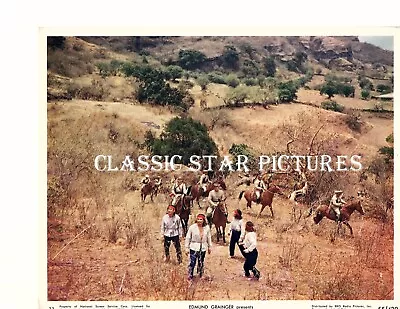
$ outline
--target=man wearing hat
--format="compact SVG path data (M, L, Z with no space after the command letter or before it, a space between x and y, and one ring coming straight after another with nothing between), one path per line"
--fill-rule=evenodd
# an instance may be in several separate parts
M206 213L207 219L211 227L212 220L212 217L215 207L218 206L218 203L226 199L224 192L221 188L220 190L220 184L218 183L214 183L214 189L209 193L208 200L209 206L207 209Z
M144 178L143 177L140 183L142 184L141 189L142 190L144 186L150 182L150 177L147 173Z
M330 208L335 211L336 216L336 220L337 222L341 219L340 216L340 210L343 204L344 205L346 202L342 199L343 191L341 190L335 190L333 195L330 201Z
M180 241L180 237L182 237L182 229L181 220L179 216L175 212L175 206L169 205L167 208L167 213L163 216L161 224L161 236L164 240L164 246L165 256L164 261L169 263L170 259L170 255L169 248L172 240L175 246L177 257L178 264L182 263L182 255Z
M183 180L181 176L179 176L174 183L172 188L172 192L171 192L173 197L172 204L173 205L175 206L180 198L183 197L184 193L185 195L187 191L185 183L183 183ZM182 206L183 204L183 198L182 200Z
M254 183L255 187L254 191L256 196L256 203L260 203L261 194L263 193L266 188L267 190L267 186L263 180L261 174L259 174L256 179Z
M207 186L209 182L210 184L210 180L208 176L207 171L203 171L203 172L200 178L198 183L203 190L203 196L206 191L207 191Z

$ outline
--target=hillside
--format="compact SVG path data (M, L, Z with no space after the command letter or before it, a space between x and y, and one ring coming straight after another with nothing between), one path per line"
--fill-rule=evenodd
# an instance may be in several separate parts
M393 54L361 42L355 37L68 37L49 39L47 69L47 214L47 291L49 300L83 301L182 300L308 300L326 299L339 300L394 299L394 259L393 192L393 158L389 156L393 145L393 102L361 97L367 86L371 94L384 86L393 87ZM230 155L236 144L255 156L287 154L288 150L297 155L360 155L363 167L361 171L304 172L311 189L297 207L288 197L296 185L305 185L296 173L272 173L271 183L279 186L284 194L275 196L273 202L274 218L267 207L259 218L260 204L248 209L244 200L238 200L240 191L250 188L239 184L239 172L226 173L225 178L229 219L236 208L242 209L244 219L255 222L260 255L257 264L262 276L259 281L248 281L241 277L244 260L236 249L236 258L228 259L228 245L216 241L216 230L212 228L213 253L206 256L205 278L187 285L188 256L184 256L182 265L176 265L174 248L171 248L171 264L163 263L163 248L159 232L161 219L170 200L170 182L173 177L182 174L187 184L194 184L200 175L183 167L182 171L147 172L152 176L160 175L164 184L155 199L142 202L140 196L140 180L146 172L131 171L101 172L93 168L96 155L112 156L114 166L118 166L126 156L153 155L150 135L163 141L172 119L196 120L215 144L219 156ZM347 202L360 198L365 215L355 211L350 220L354 235L344 226L335 234L337 224L325 218L317 226L313 220L317 207L325 203L336 189L343 189ZM353 87L353 96L336 93L331 98L319 91L328 79L338 84ZM189 222L193 223L195 214L205 211L194 204ZM309 218L304 215L310 207L315 211ZM196 52L184 55L179 51L188 49ZM294 95L285 101L285 91ZM202 142L194 138L189 146ZM359 190L365 193L357 198Z

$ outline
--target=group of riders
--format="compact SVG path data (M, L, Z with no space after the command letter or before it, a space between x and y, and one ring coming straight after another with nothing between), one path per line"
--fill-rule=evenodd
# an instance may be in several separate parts
M211 218L214 210L218 203L226 199L225 194L218 182L214 182L213 190L209 191L208 198L206 193L208 187L212 182L207 171L203 171L198 182L197 183L201 189L202 195L206 198L207 196L208 207L206 213L208 222L211 222ZM182 200L183 207L187 207L190 205L184 205L183 201L183 197L189 194L190 187L187 187L183 180L182 176L174 177L171 182L172 184L170 194L172 198L171 205L176 206L178 201ZM266 190L268 190L264 175L258 174L252 181L252 179L249 173L245 173L241 176L242 180L241 183L254 184L253 194L255 198L255 203L260 204L262 193ZM346 203L343 199L343 190L335 190L333 195L329 202L329 206L336 216L337 221L341 221L340 210ZM293 191L291 196L295 202L300 197L306 195L308 190L308 184L306 181L305 184L301 189ZM154 190L158 191L162 184L162 180L160 176L155 176L154 181ZM147 174L141 181L142 186L141 189L151 181L150 176Z

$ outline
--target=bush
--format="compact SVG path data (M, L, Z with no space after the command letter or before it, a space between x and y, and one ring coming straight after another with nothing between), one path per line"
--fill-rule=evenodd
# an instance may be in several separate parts
M215 143L208 134L207 129L203 124L189 117L187 118L183 118L175 117L167 123L165 130L161 135L160 138L155 138L152 134L147 133L145 142L151 152L155 155L160 155L162 156L167 155L171 156L176 154L182 156L182 163L186 165L190 162L190 156L195 155L217 155L218 151Z
M363 89L361 92L361 98L364 100L368 99L370 96L370 91L367 89Z
M296 84L292 81L288 81L290 82L280 83L278 86L278 97L280 102L290 102L296 99L297 99L297 94L296 96L297 90Z
M331 110L337 112L342 112L344 110L344 106L343 106L339 104L336 101L330 100L329 101L325 101L321 103L321 107L327 110Z
M267 77L274 77L276 72L276 66L274 58L270 57L266 58L264 58L263 61L264 66L265 74Z
M180 50L179 53L178 57L179 57L178 61L180 66L185 69L189 70L193 70L201 67L205 62L207 58L206 58L205 54L201 53L200 51L194 50Z
M373 90L373 85L371 81L367 78L366 77L363 77L359 78L359 85L361 89L364 89Z
M258 85L258 79L256 78L247 78L243 79L244 84L248 86L253 86Z
M225 68L236 69L238 69L239 63L239 54L234 46L225 46L224 49L224 51L222 55L223 64Z
M354 131L359 132L361 131L361 128L362 124L360 115L354 114L356 113L351 113L346 117L345 121L349 128Z
M256 158L255 151L247 145L245 144L232 144L231 149L230 147L229 152L233 157L233 162L236 166L237 162L238 155L243 155L247 157L248 161L246 165L248 166L250 170L257 170L258 168L258 161Z
M259 75L260 71L255 61L246 59L243 64L242 69L243 72L246 77L256 77Z
M65 46L65 37L61 36L51 36L47 37L47 46L52 49L63 49Z
M390 85L378 84L376 87L376 91L381 93L384 94L389 93L393 91L391 86Z
M168 79L174 81L177 79L182 77L183 73L183 69L179 66L173 65L171 65L167 67L165 71L166 77Z
M208 80L213 83L220 84L226 84L225 76L219 72L213 71L215 72L211 72L206 76L208 76Z
M226 78L226 84L231 87L235 88L236 87L240 84L239 80L235 74L229 74Z
M210 82L207 76L208 75L200 75L196 80L199 85L200 86L202 90L206 90L207 86L209 83Z

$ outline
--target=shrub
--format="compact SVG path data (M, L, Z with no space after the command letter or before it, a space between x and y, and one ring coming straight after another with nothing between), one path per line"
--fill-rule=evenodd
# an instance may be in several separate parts
M253 86L258 85L258 79L256 78L247 78L243 79L244 84L248 86Z
M359 114L351 113L346 117L345 121L349 128L354 131L360 132L362 124L360 115Z
M208 76L208 80L213 83L222 84L226 84L225 77L219 72L213 71L215 72L211 72L206 76Z
M206 56L202 53L200 51L194 50L180 50L179 53L178 58L179 56L178 61L180 66L185 69L192 70L199 68L204 64L206 60Z
M196 80L199 85L200 86L202 90L206 90L207 86L209 83L210 82L208 76L206 75L200 75Z
M389 93L393 91L391 86L390 85L378 84L376 87L376 91L377 91L383 94Z
M361 98L364 100L368 99L370 96L370 91L367 89L363 89L361 92Z
M183 73L182 67L174 65L171 65L166 68L165 72L167 79L174 81L178 78L181 78Z
M293 81L289 81L289 82L280 83L278 86L278 97L280 102L290 102L297 98L296 91L297 93L297 88L295 83Z
M243 72L246 77L255 77L259 75L260 71L255 61L246 59L243 64L242 69Z
M145 143L154 155L160 155L162 156L167 155L171 156L176 154L182 156L182 163L185 164L189 163L190 156L195 155L217 155L218 150L215 143L208 134L207 129L203 124L189 117L187 118L183 118L175 117L167 123L166 128L159 138L154 138L152 134L147 134Z
M224 51L222 55L223 64L225 68L237 69L239 65L239 54L234 46L225 46L224 49Z
M233 162L236 166L237 162L238 155L243 155L247 157L248 161L246 165L248 166L250 170L257 170L258 168L258 162L255 155L255 151L252 148L245 144L232 144L231 149L230 147L229 152L233 157Z
M330 100L329 101L325 101L321 103L321 107L327 110L331 110L337 112L342 112L344 110L344 106L343 106L339 104L336 101Z
M235 88L236 87L240 84L239 80L235 74L229 74L226 78L226 84L231 87Z
M265 74L267 77L274 77L276 72L276 66L274 58L270 57L266 58L264 58L263 61L264 66Z

